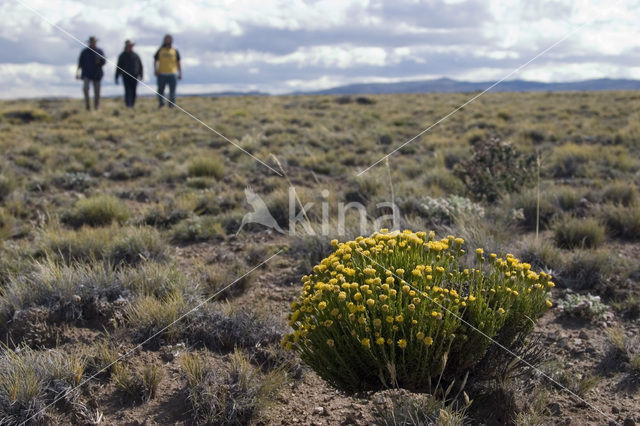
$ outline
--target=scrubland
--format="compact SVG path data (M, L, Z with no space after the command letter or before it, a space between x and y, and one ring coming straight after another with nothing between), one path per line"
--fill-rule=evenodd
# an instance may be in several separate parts
M178 98L179 105L241 147L246 153L176 109L157 109L154 99L142 98L134 111L125 108L120 99L106 99L100 111L86 113L79 100L21 100L0 102L0 367L0 424L520 424L635 424L640 421L640 194L640 94L633 92L594 92L590 93L488 93L371 168L367 168L467 100L471 94ZM508 253L555 284L546 298L539 296L515 334L498 346L467 330L465 345L440 347L422 327L420 341L439 350L423 358L408 351L400 380L391 373L385 388L358 381L364 364L360 355L341 361L338 378L327 363L318 363L288 345L298 327L291 317L303 291L303 280L342 243L360 236L360 212L352 208L340 223L340 203L359 203L368 219L365 237L374 232L373 219L385 216L376 226L394 227L388 203L397 205L397 227L434 233L436 242L454 234L460 273L484 253L509 260ZM246 198L249 191L261 197L279 229L249 222L239 231L244 215L254 210ZM434 379L428 386L411 375L413 355ZM412 343L401 339L390 343L400 353ZM369 354L377 341L366 338L360 342ZM402 323L408 315L395 312L389 324ZM460 361L462 355L476 351L477 359ZM290 212L302 219L290 226ZM299 199L290 201L290 185Z

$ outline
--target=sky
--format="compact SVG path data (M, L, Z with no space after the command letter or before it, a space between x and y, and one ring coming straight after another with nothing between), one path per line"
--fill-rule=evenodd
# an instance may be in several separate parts
M227 91L258 91L276 94L323 89L351 83L408 81L445 77L469 81L495 81L505 78L549 82L575 81L602 77L640 79L640 0L585 1L438 0L254 0L222 1L188 0L101 1L86 0L0 0L0 76L0 98L81 96L80 83L74 79L78 56L89 36L95 35L109 62L105 67L104 95L121 94L122 88L114 85L115 63L126 39L132 39L145 67L144 83L153 88L156 84L153 74L153 56L165 34L170 33L181 56L184 77L178 87L179 94ZM140 87L139 94L152 94L151 88Z

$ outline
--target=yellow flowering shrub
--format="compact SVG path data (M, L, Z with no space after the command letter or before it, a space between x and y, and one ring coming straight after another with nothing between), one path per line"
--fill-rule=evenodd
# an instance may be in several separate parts
M303 277L302 295L292 304L292 312L288 318L293 331L285 336L282 345L295 352L323 378L339 388L351 391L374 389L395 385L416 390L427 388L430 378L440 376L446 358L446 374L454 376L470 368L482 358L493 339L507 346L521 333L528 333L533 327L533 323L550 305L551 276L542 272L536 273L511 255L501 258L494 254L486 256L481 248L476 251L476 268L465 269L461 263L464 252L462 239L453 236L437 241L434 233L382 230L367 238L363 237L340 244L334 239L335 251L312 269L313 273Z

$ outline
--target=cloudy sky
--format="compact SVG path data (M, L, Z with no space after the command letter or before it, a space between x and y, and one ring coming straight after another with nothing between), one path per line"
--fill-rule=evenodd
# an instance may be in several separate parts
M0 14L3 18L0 35L0 98L43 96L80 96L80 84L73 79L78 55L89 35L96 35L108 59L115 61L127 38L133 39L145 66L145 82L153 87L152 57L166 32L174 34L174 44L183 58L184 79L179 86L180 94L229 90L241 91L254 90L276 93L327 88L348 83L400 81L447 77L472 81L499 80L562 38L561 43L509 78L543 81L571 81L602 77L640 79L640 1L500 0L264 0L217 1L197 0L96 1L92 0L0 0ZM122 89L113 85L114 66L112 62L105 67L105 93L119 93Z

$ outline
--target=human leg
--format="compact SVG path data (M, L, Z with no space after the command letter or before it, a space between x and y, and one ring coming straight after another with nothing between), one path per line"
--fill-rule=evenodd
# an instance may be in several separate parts
M124 75L123 79L123 83L125 91L125 104L128 108L133 106L134 98L135 79Z
M99 109L100 99L100 80L95 80L93 81L94 91L94 107L96 110Z
M88 111L90 108L89 89L89 85L90 79L84 77L83 82L83 91L85 103L85 107Z
M131 105L129 105L133 108L135 104L137 93L136 95L138 80L136 79L132 79L131 86Z
M176 97L176 90L177 80L176 75L170 75L169 78L168 82L169 86L169 98L170 100L169 107L173 107L175 103Z
M157 79L158 85L158 97L159 107L165 106L164 105L164 94L165 88L167 83L166 76L162 75L158 75Z

